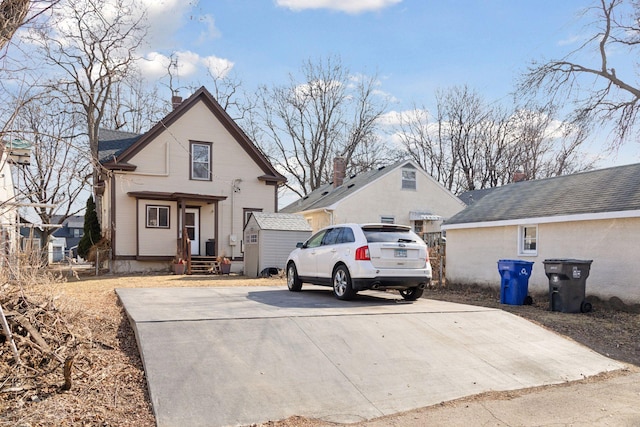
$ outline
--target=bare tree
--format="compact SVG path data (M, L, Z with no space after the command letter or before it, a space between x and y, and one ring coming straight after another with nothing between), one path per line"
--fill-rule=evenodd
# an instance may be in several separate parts
M77 115L60 113L61 109L55 99L44 96L38 99L34 99L22 107L14 125L19 130L12 133L15 137L32 142L31 165L16 170L20 199L36 206L31 208L43 224L50 224L54 215L60 215L60 224L69 217L81 211L83 206L77 203L78 197L82 194L91 175L91 164L89 160L86 138L78 135ZM45 228L42 243L46 245L49 236L55 229Z
M100 127L115 130L120 130L139 134L149 129L168 113L170 109L163 98L159 95L157 87L149 87L142 76L136 73L131 73L121 82L113 87L111 94L105 105L105 110Z
M542 92L544 97L554 104L563 105L567 102L571 103L573 111L571 119L572 123L613 125L615 138L611 144L612 148L618 148L635 131L637 135L637 122L640 105L640 89L637 72L638 62L628 63L627 58L638 58L640 43L640 3L632 0L597 0L594 6L586 10L585 16L595 15L596 20L590 24L593 34L578 47L559 60L541 61L534 61L523 76L518 88L521 93L536 94Z
M17 30L24 25L35 20L39 16L57 4L61 0L0 0L0 52L5 48Z
M432 117L425 105L419 106L414 104L411 111L399 114L398 128L395 133L403 149L398 157L404 157L408 155L413 159L434 178L451 190L453 183L451 171L455 160L449 144L443 133L443 127L444 121L441 115L441 109L438 108L436 117Z
M594 162L580 155L580 149L588 134L586 129L557 120L555 109L550 106L538 107L531 106L507 108L487 103L474 91L466 87L456 87L436 92L436 115L432 117L425 108L414 108L411 114L402 116L396 134L406 153L417 161L423 168L448 189L457 194L470 190L495 187L510 182L515 171L521 171L525 179L535 179L564 174L591 168Z
M48 86L63 100L69 111L79 112L83 116L92 160L96 169L94 173L94 186L97 182L98 172L98 132L117 87L135 70L134 63L137 58L136 50L142 43L146 34L145 14L135 0L114 0L107 2L100 0L66 0L53 14L49 26L32 31L31 39L39 47L46 64L61 72L61 76L56 76Z
M376 77L352 76L339 58L334 57L316 62L308 60L301 69L303 81L299 82L292 74L288 85L270 88L262 87L259 94L259 124L250 132L259 137L258 142L265 153L275 165L292 178L287 185L293 191L302 196L330 181L333 156L340 156L346 159L348 173L376 166L383 158L365 154L363 150L379 147L375 136L379 120L386 108L387 100L376 92Z

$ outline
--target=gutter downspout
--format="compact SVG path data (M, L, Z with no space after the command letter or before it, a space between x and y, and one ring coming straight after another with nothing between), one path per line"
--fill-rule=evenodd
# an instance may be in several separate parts
M329 215L330 217L330 224L328 225L334 225L334 214L333 210L323 209L324 213Z

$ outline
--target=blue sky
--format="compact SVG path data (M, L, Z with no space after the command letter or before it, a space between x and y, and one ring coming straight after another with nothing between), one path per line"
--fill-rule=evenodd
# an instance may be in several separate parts
M583 25L588 22L581 14L593 3L588 0L448 0L444 1L422 0L221 0L184 3L178 0L143 0L150 4L151 42L146 58L154 60L147 64L147 75L160 77L166 70L167 56L174 53L180 60L180 85L206 84L205 67L230 70L242 80L244 89L251 93L260 85L285 84L290 73L297 74L303 61L337 55L352 73L377 74L380 80L380 89L395 99L391 109L395 111L408 110L414 104L433 107L436 90L466 84L490 102L509 102L515 80L532 59L558 59L577 47L587 34ZM630 143L616 156L601 160L600 166L640 161L637 144ZM597 140L589 149L595 154L601 150Z
M183 12L181 26L171 35L164 31L157 51L163 54L188 51L197 54L199 58L212 57L233 63L233 69L249 87L282 82L290 72L296 72L304 59L339 55L351 72L370 74L377 72L381 79L382 89L390 93L403 104L433 98L434 90L455 85L468 84L493 101L511 92L513 80L532 58L557 57L566 51L566 41L576 37L571 31L577 15L586 5L583 1L562 1L467 0L447 1L409 0L280 0L299 7L294 10L273 0L217 0L204 2ZM361 9L348 12L333 8L330 4L350 4L363 4ZM327 3L325 7L304 6Z
M581 15L596 0L250 0L136 0L147 6L149 22L148 42L139 54L146 59L141 65L144 75L152 82L160 80L165 86L170 55L179 59L177 87L196 87L211 84L207 69L216 74L231 73L243 82L242 89L251 94L261 85L270 86L289 83L289 74L297 75L304 61L339 56L344 66L354 74L378 75L379 89L394 101L389 107L391 113L402 113L418 105L433 111L436 91L466 84L489 102L509 104L516 79L524 71L531 60L558 59L577 48L592 33L584 26L591 20ZM607 155L596 166L603 167L640 161L640 151L636 142L628 142L617 156ZM591 156L601 156L604 134L593 137L588 149ZM619 75L626 66L616 63L615 67ZM184 97L191 95L187 89L179 94ZM616 61L626 58L617 52ZM586 61L598 61L595 56Z

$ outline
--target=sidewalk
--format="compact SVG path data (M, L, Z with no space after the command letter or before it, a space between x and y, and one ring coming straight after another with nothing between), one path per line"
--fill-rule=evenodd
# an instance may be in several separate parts
M632 366L627 370L612 372L565 384L539 387L509 392L491 392L429 407L355 424L350 427L383 427L394 426L421 427L427 425L439 426L464 427L480 425L489 426L518 426L527 427L550 426L596 426L635 427L640 426L640 368Z

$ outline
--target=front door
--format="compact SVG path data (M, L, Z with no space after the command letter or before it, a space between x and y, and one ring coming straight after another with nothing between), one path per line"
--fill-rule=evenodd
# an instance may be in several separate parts
M185 211L185 226L187 235L191 242L191 255L200 255L199 232L199 209L187 208Z

